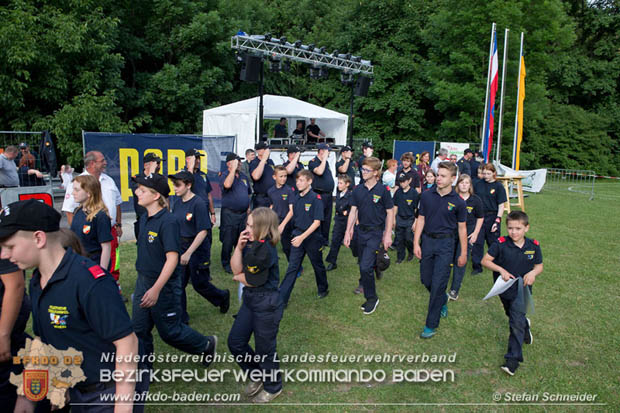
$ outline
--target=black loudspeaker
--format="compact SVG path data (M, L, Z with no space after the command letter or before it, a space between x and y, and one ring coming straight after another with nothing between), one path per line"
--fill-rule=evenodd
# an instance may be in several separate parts
M354 95L362 97L367 96L369 87L370 87L371 83L371 78L363 76L359 76L356 82L356 83L354 91Z
M261 64L262 58L255 56L246 55L243 60L240 75L240 80L248 82L258 82L260 76Z

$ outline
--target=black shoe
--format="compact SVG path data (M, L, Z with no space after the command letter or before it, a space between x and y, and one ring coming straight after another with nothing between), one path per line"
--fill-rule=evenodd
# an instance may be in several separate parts
M368 301L364 304L363 309L363 313L366 315L372 314L376 309L378 305L379 301L379 299L377 299L373 301Z
M230 266L226 266L228 267L224 267L224 272L228 273L229 274L233 274L232 270Z
M207 336L208 342L207 346L203 352L203 358L202 363L204 367L208 367L212 362L215 355L218 340L217 336Z
M518 361L510 359L506 359L506 361L500 368L505 372L511 376L515 376L514 375L519 365Z
M323 292L319 292L318 294L318 298L321 299L325 298L329 293L329 291L327 290Z
M407 262L412 261L414 257L414 255L412 254L408 254L407 258L406 259Z
M524 343L530 345L528 344L532 344L533 340L533 336L531 332L531 323L529 319L529 318L526 317L527 327L524 338Z
M401 264L403 261L403 259L397 259L396 264Z
M474 276L483 272L482 269L480 269L474 268L476 269L472 269L471 274L473 276Z
M225 314L228 312L230 305L230 291L228 290L226 290L226 297L223 303L219 306L220 308L220 313Z
M329 263L327 267L326 266L326 271L331 271L336 269L337 267L337 265L333 263Z

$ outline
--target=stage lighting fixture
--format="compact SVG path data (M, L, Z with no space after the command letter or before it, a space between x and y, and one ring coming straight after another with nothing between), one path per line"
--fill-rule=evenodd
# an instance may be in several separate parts
M326 48L324 47L320 47L318 53L323 54L325 54Z
M311 66L309 69L309 75L311 79L319 79L320 75L320 69L319 67Z
M334 57L338 57L339 54L339 50L337 49L333 51L331 55Z
M270 70L272 73L276 73L280 72L281 68L281 59L277 58L276 58L272 56L269 60L270 64Z
M264 37L266 41L271 41L271 33L269 32L265 34Z
M360 62L361 58L362 57L356 56L351 56L351 61L354 62Z
M340 79L342 84L345 85L351 85L353 82L353 77L352 73L342 72L341 71Z
M323 79L325 80L329 78L329 72L327 67L321 67L319 73L319 79Z
M312 43L308 45L308 50L312 52L314 51L315 45L316 44Z
M279 40L280 44L282 45L286 45L287 40L285 36L282 36Z
M302 41L300 40L296 40L294 44L295 49L296 48L300 48L302 44Z
M281 67L282 71L286 72L290 72L291 66L291 61L289 60L284 60L281 65Z

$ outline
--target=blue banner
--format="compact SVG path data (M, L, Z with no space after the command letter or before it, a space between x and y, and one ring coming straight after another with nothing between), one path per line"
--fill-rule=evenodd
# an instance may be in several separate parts
M107 162L107 168L106 173L113 178L121 193L123 210L132 210L132 192L130 186L131 177L141 173L143 169L142 159L146 153L153 153L166 160L162 163L161 173L165 175L174 174L185 167L185 151L189 149L196 149L205 155L201 159L200 169L207 174L213 189L212 193L215 205L219 206L221 198L221 190L219 184L219 172L225 169L225 155L234 150L235 136L166 135L160 134L131 134L115 133L83 132L83 144L85 153L94 150L100 151L105 157ZM171 194L173 194L172 186L170 182Z
M400 157L407 152L412 152L414 156L416 165L419 164L419 158L421 153L425 152L429 152L430 156L430 160L434 160L435 145L435 141L407 141L395 140L393 148L393 158L400 161Z

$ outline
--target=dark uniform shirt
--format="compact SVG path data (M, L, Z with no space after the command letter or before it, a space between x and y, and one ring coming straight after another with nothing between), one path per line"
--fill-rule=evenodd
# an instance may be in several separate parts
M293 205L294 201L295 193L293 189L287 185L283 185L281 188L277 188L275 185L269 189L268 194L273 211L278 215L280 222L285 218L289 211L289 206Z
M181 197L173 197L170 202L171 208L171 212L178 221L180 226L180 236L183 238L193 238L201 231L211 229L212 226L206 206L201 198L196 195L189 200L184 202Z
M467 218L467 211L465 201L453 190L446 195L442 196L437 192L437 187L435 186L430 189L422 193L420 199L419 216L425 216L424 232L432 234L457 234L458 222L466 222Z
M471 177L472 170L471 169L471 163L463 157L457 161L457 163L459 174L466 174L470 176Z
M103 211L99 211L91 222L87 221L83 208L79 208L75 213L74 217L71 224L71 230L76 234L85 250L90 255L101 253L102 249L101 244L107 242L111 242L113 238L111 234L111 224L110 217Z
M82 352L84 360L81 367L87 378L85 384L98 383L100 370L104 369L115 370L115 361L102 361L102 354L115 353L116 349L113 342L129 335L133 332L132 324L113 277L89 259L76 254L69 248L43 290L40 285L41 276L38 269L34 271L30 284L30 294L32 303L33 323L33 331L44 343L49 344L60 350L65 350L70 346Z
M351 199L351 205L357 207L360 226L385 227L386 215L386 210L393 208L394 204L390 191L378 181L370 190L364 185L358 185L354 188Z
M398 177L400 173L404 173L408 175L412 180L410 186L414 188L420 188L420 179L419 175L416 170L415 171L412 167L409 171L405 171L403 170L405 169L401 168L397 170L396 175Z
M136 269L139 275L143 276L153 281L158 278L166 261L166 252L180 252L179 237L180 239L180 226L178 220L169 212L164 208L152 216L143 215L140 220L140 225L139 236L137 242L137 252ZM176 271L172 276L176 276Z
M220 180L222 191L222 208L228 208L238 212L242 212L247 211L250 201L249 195L253 192L250 187L248 178L240 172L239 177L235 177L231 188L227 189L224 186L224 182L229 173L227 170L222 173Z
M323 204L319 195L310 189L305 195L298 194L293 205L293 211L294 227L302 232L308 229L315 220L321 221L324 219L323 210Z
M524 244L521 248L515 245L511 238L502 236L490 246L487 252L493 258L493 262L503 268L516 277L522 277L534 268L534 265L543 263L541 248L538 241L526 238ZM500 296L505 299L511 299L516 298L518 291L518 283L515 283ZM496 279L499 274L494 273Z
M296 190L296 177L298 172L304 169L303 166L300 161L298 161L296 167L293 172L292 174L288 174L287 177L286 185ZM288 160L282 165L286 168L290 163Z
M476 195L472 195L466 200L467 216L466 227L467 225L467 234L469 235L474 231L477 219L484 217L484 210L481 199Z
M7 259L0 259L0 275L21 271L18 266L12 263ZM24 288L24 295L21 306L20 310L20 314L28 314L30 311L30 302L26 294L26 288ZM0 281L0 313L2 306L2 301L4 296L5 290L4 285L2 281ZM15 332L16 328L19 328L16 322L13 327L13 332Z
M319 136L320 131L320 127L318 125L314 124L309 124L306 129L307 132L312 132L314 135ZM308 138L314 140L318 139L319 138L311 137L308 133Z
M208 194L212 191L212 187L208 178L206 174L200 170L194 173L193 172L194 182L191 189L194 194L199 196L205 203L207 207L207 212L209 209L209 201Z
M276 139L277 138L285 138L288 136L288 132L287 127L286 125L278 124L277 124L274 129Z
M330 168L329 163L330 162L326 161L326 165L324 171L322 175L318 175L314 173L314 169L321 165L321 161L316 157L310 161L308 165L308 169L312 172L313 176L312 187L313 190L327 193L331 194L333 191L335 186L333 177Z
M507 201L506 192L503 185L498 181L496 181L489 183L484 180L480 180L475 185L474 192L481 200L484 208L485 214L492 214L497 213L499 205Z
M273 167L275 166L274 162L270 159L268 159L264 167L263 172L260 179L256 180L252 178L253 182L253 189L256 194L262 194L267 195L268 190L276 183L273 177L274 173ZM259 158L257 157L250 163L249 167L250 175L252 175L253 171L257 168L260 162Z
M419 195L414 187L410 187L408 191L404 192L402 188L398 188L394 194L393 200L394 204L398 209L396 218L397 224L402 221L403 223L412 221L415 217L419 201Z
M364 182L363 176L362 172L363 162L365 160L366 156L363 155L362 154L358 160L357 167L358 165L360 179L359 184L365 183Z
M346 173L351 179L351 183L350 187L353 188L355 185L355 171L354 162L352 159L349 161L349 165L347 170ZM344 165L345 161L344 159L340 159L336 164L336 169L337 175L342 174L342 172L340 172L339 168Z
M343 193L339 193L336 197L335 207L336 213L336 217L346 217L348 220L348 215L351 207L351 203L352 191L348 190Z

